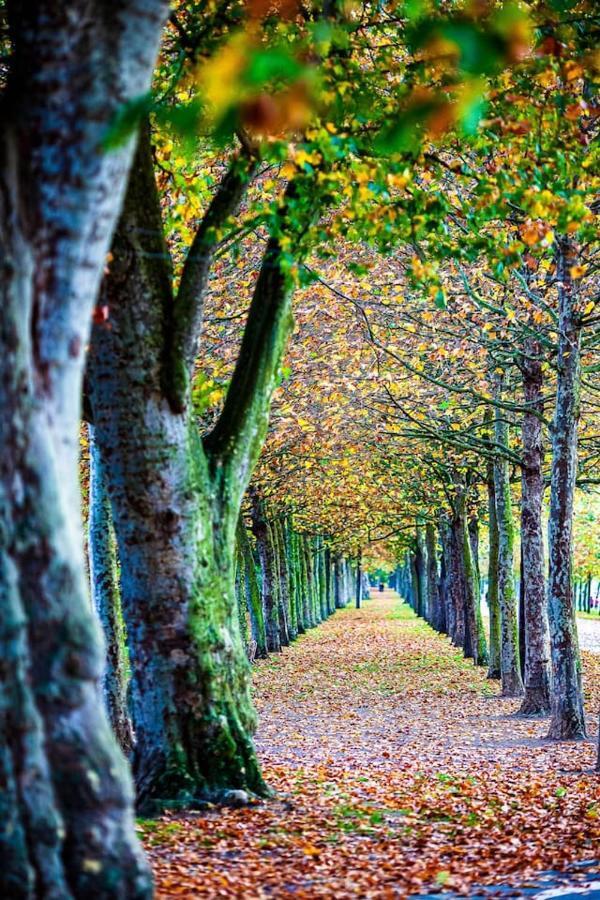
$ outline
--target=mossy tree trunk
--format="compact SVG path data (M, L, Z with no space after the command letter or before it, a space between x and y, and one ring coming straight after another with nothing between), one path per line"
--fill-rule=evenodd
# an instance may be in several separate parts
M479 559L479 517L475 510L469 517L468 523L469 541L473 563L473 582L475 626L477 645L477 665L487 666L489 662L489 654L481 610L481 577Z
M479 573L473 550L473 542L472 527L467 519L466 506L461 511L461 518L463 538L463 564L465 599L465 655L473 659L474 663L481 666L488 664L488 654L480 607Z
M557 249L557 280L559 295L559 329L557 389L552 435L552 462L550 495L548 609L549 613L553 677L552 714L549 737L557 739L576 739L584 737L586 732L579 651L573 593L572 558L573 550L573 506L577 466L577 432L580 407L580 354L581 328L576 310L577 291L569 270L576 264L575 248L570 239L560 238Z
M255 717L250 697L249 666L241 640L234 591L235 536L242 498L266 433L269 408L286 339L291 329L291 294L277 238L268 241L251 303L235 370L222 412L212 432L201 441L191 401L190 381L202 316L202 304L219 229L235 211L256 163L234 159L198 228L174 295L169 255L162 236L163 223L154 178L149 134L145 132L136 160L121 221L113 246L113 261L104 285L103 302L108 308L110 327L95 326L90 360L89 387L95 430L105 464L122 567L122 599L132 663L132 715L137 739L133 762L141 809L192 804L202 798L220 798L231 788L262 794L266 792L252 742ZM287 234L292 187L278 213L278 229Z
M252 528L256 542L261 574L261 603L264 614L267 652L279 652L281 648L281 637L280 614L278 595L279 590L275 551L270 526L265 514L262 501L253 495L252 502Z
M495 492L494 463L490 460L487 465L488 523L488 564L487 601L489 613L489 655L488 678L501 679L501 618L498 587L498 563L499 541L496 508Z
M251 636L251 631L249 621L249 606L246 591L246 587L244 575L244 562L240 550L239 545L236 544L235 565L235 594L238 620L241 638L246 654L251 661L254 658L255 650Z
M288 633L290 641L296 640L298 634L297 617L297 611L295 599L295 574L293 569L294 561L292 553L289 521L285 519L278 519L279 541L281 558L280 571L283 583L283 589L286 599L286 607L288 611Z
M451 528L452 532L451 577L451 590L453 594L456 620L455 624L456 632L455 643L462 648L466 657L474 660L475 664L487 664L487 650L484 637L479 606L479 592L477 575L474 562L467 518L467 487L465 483L461 485L457 475L454 479L457 486L456 495L453 501Z
M419 582L418 571L416 563L416 555L414 551L410 551L409 556L410 584L410 589L407 593L407 601L418 616L419 604Z
M324 540L322 535L318 535L316 540L318 567L318 575L321 616L323 620L327 619L329 615L328 599L327 594L327 581L326 560L327 560Z
M270 546L269 551L271 556L273 569L273 592L278 613L279 633L279 639L280 647L288 646L290 642L289 631L289 611L287 605L286 585L282 571L282 556L279 535L278 523L276 519L270 519L267 523L267 529L268 541Z
M316 569L316 563L314 545L314 536L306 535L306 555L307 577L311 622L311 627L317 626L321 621L321 612L318 591L318 579Z
M250 617L251 634L256 646L255 658L264 658L268 655L264 613L263 609L260 586L255 559L243 518L240 516L237 533L237 541L240 553L246 594Z
M312 607L311 596L311 585L309 579L309 560L308 535L302 532L299 536L299 566L302 573L302 596L301 598L305 631L315 626Z
M305 633L307 628L304 616L304 609L303 600L305 589L303 577L303 570L300 552L300 536L292 524L290 527L289 540L290 538L290 570L292 574L294 583L294 600L296 612L297 633L301 634Z
M426 556L424 526L418 521L415 528L415 547L414 556L415 574L416 578L415 585L416 594L415 603L415 612L423 618L427 618L427 579Z
M445 554L441 531L443 526L440 522L433 540L440 546L439 561L439 568L437 582L437 595L439 615L437 629L441 634L448 634L447 590L446 579L446 567Z

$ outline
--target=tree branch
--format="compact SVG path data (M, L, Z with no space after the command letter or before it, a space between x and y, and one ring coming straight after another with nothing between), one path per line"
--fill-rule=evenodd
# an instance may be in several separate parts
M205 297L211 265L222 238L220 231L229 217L236 213L249 183L257 169L258 159L245 153L235 158L223 178L197 230L185 262L178 292L172 308L163 371L163 389L173 412L182 412L185 408L189 390L189 381L196 354L196 348L201 329Z
M271 402L284 349L293 324L291 308L293 286L284 266L286 252L282 248L279 235L285 235L294 228L285 227L288 214L295 208L296 186L293 182L288 185L283 206L279 212L276 233L268 241L250 307L239 354L222 412L214 428L204 439L205 448L214 468L214 474L223 502L236 512L265 439ZM313 215L307 211L303 218L305 222L312 223Z

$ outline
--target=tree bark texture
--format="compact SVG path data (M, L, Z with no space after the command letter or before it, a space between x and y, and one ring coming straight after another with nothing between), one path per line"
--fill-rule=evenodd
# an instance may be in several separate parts
M501 621L501 644L500 653L502 696L518 697L523 695L523 684L521 676L518 637L517 602L514 579L514 526L512 510L508 463L504 456L498 455L494 464L495 500L499 542L498 551L498 586ZM498 446L508 448L508 425L503 411L497 408L495 414L495 440ZM499 398L502 393L502 382L500 376L497 387Z
M544 715L550 712L551 688L549 630L545 587L542 513L544 487L543 472L542 416L543 412L543 378L540 347L537 341L528 338L522 363L523 387L526 406L522 426L521 554L522 571L521 577L525 639L525 668L524 681L525 693L520 711L523 715Z
M576 262L574 247L569 239L562 238L558 241L557 258L557 271L559 298L559 328L557 390L552 435L552 462L550 495L548 609L549 613L553 678L552 713L549 736L556 739L576 739L584 737L586 732L578 641L573 595L572 570L573 536L573 507L577 465L577 431L580 407L580 352L581 330L575 309L576 290L569 271Z
M147 92L167 4L153 0L127 0L109 13L104 2L70 2L8 3L7 10L13 47L9 80L0 105L0 397L3 413L0 428L0 633L5 667L0 705L0 768L3 787L0 833L0 895L13 898L141 898L151 895L151 879L134 833L131 786L125 761L110 730L99 687L103 664L101 633L90 603L84 564L78 474L80 403L84 355L97 289L120 206L133 151L133 136L109 153L101 147L112 119L125 104Z
M105 666L102 681L104 699L113 731L123 752L128 756L133 746L133 732L128 709L127 694L128 682L126 640L122 615L116 546L110 502L106 488L99 451L94 438L93 426L88 426L89 444L89 493L88 552L92 601L99 618L105 641Z

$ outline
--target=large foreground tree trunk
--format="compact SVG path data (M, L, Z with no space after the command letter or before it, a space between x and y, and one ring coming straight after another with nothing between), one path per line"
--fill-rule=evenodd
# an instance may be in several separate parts
M4 664L0 705L0 779L2 786L0 837L0 895L12 898L140 898L151 894L150 876L135 836L132 814L132 791L126 764L111 732L99 688L104 656L99 628L90 603L84 565L78 477L79 423L83 360L98 283L120 205L133 149L131 139L111 154L102 151L102 142L111 118L122 104L147 91L165 6L162 2L125 2L109 12L105 3L88 0L67 5L48 2L7 4L14 56L10 81L1 99L0 118L0 565L0 639Z
M522 469L521 532L523 611L525 634L525 695L519 712L525 715L546 715L550 710L550 690L551 686L549 632L545 589L543 537L542 533L543 473L542 417L543 411L543 377L539 343L530 338L526 343L522 366L524 395L526 406L522 427L523 464Z
M266 433L270 400L276 383L283 347L291 328L291 288L283 270L277 239L268 242L251 304L238 359L222 413L211 433L201 440L191 400L190 377L196 352L204 296L219 229L235 211L256 163L234 159L196 232L175 297L169 255L162 234L163 225L154 177L149 133L145 130L136 159L123 214L113 246L113 261L102 295L109 312L108 327L96 324L90 356L89 385L96 435L103 454L122 566L122 600L132 663L132 712L136 741L133 764L141 809L191 805L205 799L226 799L231 789L266 794L252 742L255 718L250 696L249 665L240 635L235 594L235 535L243 495ZM288 224L286 204L278 211L283 232ZM275 640L267 614L267 636Z
M552 461L549 530L549 567L548 598L553 676L552 715L549 737L559 739L576 739L584 737L586 733L578 642L572 583L573 523L573 506L577 464L577 432L580 404L580 350L581 330L575 309L576 291L570 272L576 261L571 241L562 237L557 248L557 273L559 296L559 335L557 393L552 435Z

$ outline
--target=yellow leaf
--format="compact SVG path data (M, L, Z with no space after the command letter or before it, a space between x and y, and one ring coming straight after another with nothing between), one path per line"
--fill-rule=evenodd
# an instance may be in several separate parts
M587 270L587 266L583 265L576 265L572 267L569 270L571 278L576 279L583 277Z

